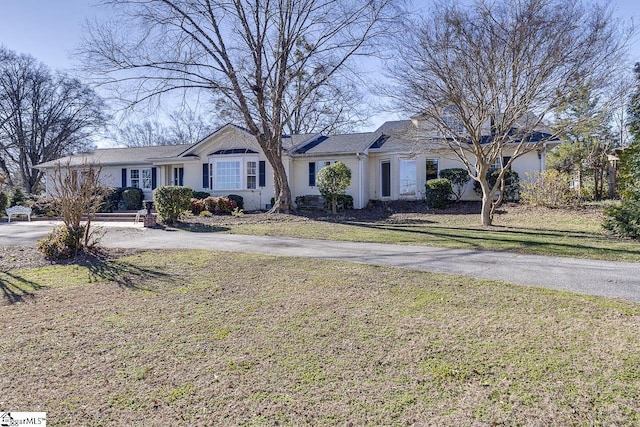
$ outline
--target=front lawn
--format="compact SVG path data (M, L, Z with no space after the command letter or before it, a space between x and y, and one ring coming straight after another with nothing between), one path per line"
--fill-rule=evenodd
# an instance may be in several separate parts
M201 251L148 251L110 260L96 259L86 263L6 270L0 274L0 285L5 294L2 309L3 350L0 354L0 407L15 411L46 411L51 425L434 425L637 425L640 421L640 304L444 275L329 261Z
M272 220L265 219L266 214L258 214L259 220L251 220L253 213L240 218L224 217L200 218L190 217L185 228L198 229L198 223L209 225L208 230L242 234L350 241L406 244L468 249L506 251L531 254L622 261L640 262L640 242L611 236L601 227L603 209L594 207L576 210L553 210L514 205L507 205L500 210L492 227L482 227L479 223L479 213L474 210L472 205L460 211L455 207L445 211L430 211L421 203L402 205L406 210L391 209L387 212L368 215L366 211L352 211L336 216L330 214L307 216L276 215Z

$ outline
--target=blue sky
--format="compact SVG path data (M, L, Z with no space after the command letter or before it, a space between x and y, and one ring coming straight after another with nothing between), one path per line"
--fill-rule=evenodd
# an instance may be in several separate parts
M17 52L30 54L53 69L60 70L69 70L74 66L73 51L79 44L82 32L82 26L86 19L90 19L101 13L105 13L105 9L96 6L97 0L0 0L0 45ZM628 23L632 18L636 22L640 22L640 2L636 0L618 0L613 6L616 15ZM635 36L631 50L630 62L640 62L640 35ZM376 127L383 121L379 117L371 119L371 124ZM427 0L414 0L417 6Z
M0 0L0 44L14 51L30 54L54 69L67 69L73 66L72 50L78 45L82 32L82 25L85 20L105 11L104 9L95 6L96 0ZM618 0L613 6L618 16L627 21L634 17L636 22L640 22L640 2L636 0ZM640 61L640 36L636 36L632 48L632 62ZM421 1L417 0L416 5Z

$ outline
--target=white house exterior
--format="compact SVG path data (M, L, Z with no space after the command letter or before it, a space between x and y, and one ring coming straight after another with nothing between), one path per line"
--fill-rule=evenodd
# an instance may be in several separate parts
M283 160L293 197L320 193L314 181L317 173L322 167L337 161L343 161L352 172L352 182L346 193L353 197L355 209L366 207L370 200L420 199L424 197L425 181L436 178L442 169L464 167L450 148L421 132L419 120L409 120L387 122L374 132L333 135L295 135L283 137ZM236 194L243 197L245 210L259 210L268 208L274 195L273 173L270 165L254 137L239 126L225 125L195 144L130 148L99 149L48 162L37 166L51 174L57 164L75 166L93 162L102 166L102 177L105 185L116 187L137 187L143 190L145 199L151 199L154 187L166 185L182 185L217 196ZM544 169L544 154L550 145L522 156L513 161L512 168L522 179ZM474 200L478 198L471 183L465 189L463 200ZM509 147L502 155L509 156ZM51 191L47 180L47 195Z

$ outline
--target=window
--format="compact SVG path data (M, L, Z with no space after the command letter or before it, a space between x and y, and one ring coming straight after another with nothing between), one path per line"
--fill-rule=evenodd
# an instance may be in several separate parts
M438 177L438 159L427 159L426 162L426 181L433 179L437 179Z
M455 106L449 106L444 108L443 113L443 121L447 129L447 133L455 136L459 136L466 135L466 130L460 118L460 110Z
M222 156L210 158L208 168L209 188L215 190L231 190L256 189L258 184L258 160L256 156L231 157ZM207 175L203 169L203 179Z
M181 186L183 185L184 177L184 168L182 167L174 167L173 170L173 180L172 182L174 186Z
M416 159L400 159L400 197L416 197L416 179L417 175L416 164Z
M240 161L230 160L216 160L215 165L215 184L214 188L218 190L237 190L241 188L241 165Z
M154 181L152 168L143 168L141 169L132 169L129 171L130 175L130 186L135 188L139 188L143 190L153 190Z
M382 161L381 164L381 197L391 197L391 170L389 161Z
M316 178L317 174L321 169L336 162L334 161L321 160L323 161L311 162L309 164L309 186L313 188L316 184Z
M249 161L247 162L246 183L247 183L246 188L249 189L256 189L257 187L257 162L255 161Z
M140 188L139 171L138 169L132 169L130 172L130 186L136 188Z

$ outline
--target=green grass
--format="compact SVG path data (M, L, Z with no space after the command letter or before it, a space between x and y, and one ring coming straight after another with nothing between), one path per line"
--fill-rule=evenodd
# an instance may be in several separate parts
M329 261L201 251L151 251L90 266L52 266L41 269L15 270L0 279L3 284L30 294L22 302L3 306L3 351L0 355L0 385L4 407L46 411L52 425L313 425L637 425L640 421L640 334L640 304L454 276Z
M337 221L329 217L324 220L293 221L283 224L275 221L262 223L226 224L228 233L334 240L419 245L466 249L505 251L518 253L622 261L640 262L640 242L618 238L605 233L601 226L601 214L592 209L581 211L533 209L529 210L518 207L497 215L493 227L481 227L478 214L411 214L400 217L392 215L386 220L371 222L358 221L347 218Z

